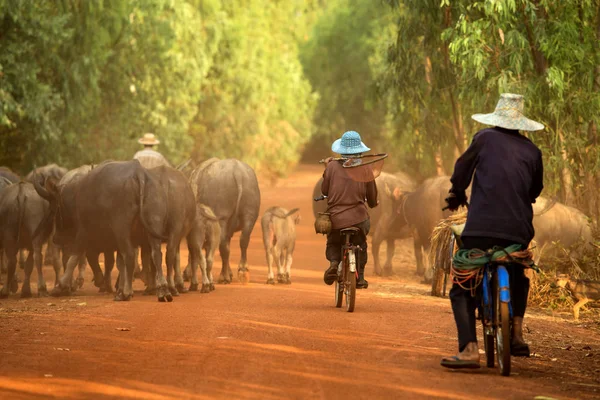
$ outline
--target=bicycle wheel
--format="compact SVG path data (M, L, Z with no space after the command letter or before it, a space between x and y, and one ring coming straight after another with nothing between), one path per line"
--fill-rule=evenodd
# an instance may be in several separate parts
M338 279L336 279L335 284L335 307L337 308L341 308L343 300L344 288L343 284L340 283Z
M500 292L497 279L495 279L494 286L495 301L494 308L495 313L494 318L496 322L495 331L496 329L496 349L499 367L502 376L509 376L511 368L510 341L510 323L509 304L505 302L500 302Z
M353 312L355 307L356 287L356 272L351 272L349 267L345 270L344 289L346 297L346 308L347 312ZM354 256L354 252L349 253L349 258Z
M483 331L484 333L484 346L486 361L486 366L489 368L493 368L495 359L494 352L494 337L493 330L492 326L488 325L486 326L484 321Z
M335 307L337 308L341 308L343 302L344 288L344 287L343 283L344 279L341 280L343 282L340 282L340 276L336 276L335 285L334 283L335 297ZM344 266L344 273L346 269L346 262L345 261Z

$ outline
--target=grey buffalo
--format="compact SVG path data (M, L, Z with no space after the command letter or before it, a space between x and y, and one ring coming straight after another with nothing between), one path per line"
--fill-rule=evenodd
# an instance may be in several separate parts
M536 248L534 251L536 254L535 261L539 262L543 255L551 247L553 242L558 242L566 248L574 252L573 256L576 256L582 249L590 246L593 241L591 229L589 223L589 218L583 213L575 208L567 206L561 203L552 201L543 197L539 197L533 206L534 214L533 222L535 233Z
M248 281L247 251L251 233L259 214L260 204L260 192L256 175L250 166L236 159L227 159L223 160L212 158L203 163L193 171L190 177L190 181L197 203L204 204L210 207L219 221L221 230L220 252L222 260L222 267L218 283L230 283L233 276L230 265L230 241L235 232L241 231L240 243L241 253L241 259L238 268L238 276L241 281Z
M42 269L42 246L47 241L52 229L52 211L49 203L38 195L31 183L21 182L9 186L0 192L0 219L2 228L0 230L0 248L4 249L8 262L7 283L0 292L0 297L6 298L9 293L9 288L15 277L17 254L20 249L27 249L29 254L25 263L25 276L22 287L21 297L31 297L30 277L35 264L38 274L38 295L45 295L47 291Z
M157 231L166 238L166 252L165 259L167 267L167 286L170 293L174 296L185 291L180 268L180 257L179 252L181 240L188 235L193 226L196 214L196 207L194 195L186 177L183 173L171 167L164 165L148 169L148 173L159 183L164 192L165 206L167 210L167 216L164 227ZM147 288L147 293L154 292L156 287L157 268L162 268L162 262L156 265L150 263L151 249L148 243L143 243L142 248L142 263L146 271L151 268L146 276Z
M124 260L124 264L120 269L119 290L114 300L121 301L130 300L133 294L132 287L132 279L134 264L134 251L137 246L146 245L150 248L151 260L156 269L157 278L157 296L160 301L173 301L162 272L161 241L167 239L162 233L166 225L167 215L166 196L158 181L154 178L136 160L124 162L109 162L101 164L79 180L76 184L66 186L60 194L48 187L56 203L56 240L60 241L73 237L73 253L68 260L65 273L60 279L52 294L59 295L69 292L74 269L82 258L86 255L94 274L94 281L97 286L102 287L103 278L98 266L92 264L99 254L117 251ZM70 207L66 207L64 192L69 187L69 201L73 202Z
M430 237L436 225L443 219L448 217L452 212L441 210L446 206L445 199L451 186L450 177L446 176L440 176L425 180L414 192L410 192L394 191L395 209L401 210L400 215L413 230L413 236L414 250L417 267L416 274L424 276L426 282L430 281L432 277L432 271L429 265L428 256L431 244ZM469 189L466 195L470 195Z
M296 208L289 211L280 207L270 207L266 211L261 220L261 225L263 236L263 243L265 248L268 270L268 277L267 284L274 284L273 264L274 260L277 267L277 281L280 283L291 284L291 268L296 237L296 232L295 225L299 223L300 219L299 215L293 216L300 210Z
M190 264L191 272L186 268L187 276L191 275L189 291L197 291L199 286L197 276L197 272L198 264L200 264L202 276L202 284L201 293L207 293L215 289L213 281L212 267L213 267L214 254L221 241L221 228L218 219L212 210L208 206L201 204L196 204L196 217L192 228L187 238L188 245L190 256Z

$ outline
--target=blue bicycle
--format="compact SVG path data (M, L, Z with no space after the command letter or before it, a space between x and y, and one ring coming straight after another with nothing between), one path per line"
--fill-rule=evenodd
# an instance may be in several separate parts
M518 247L511 246L506 249L499 248L489 249L485 251L479 250L461 250L453 255L454 260L452 269L453 280L459 284L475 279L473 288L478 291L480 302L478 309L483 328L486 366L492 369L495 365L495 350L501 375L509 377L511 368L511 346L512 312L510 291L509 274L504 264L511 259L511 253L518 251ZM452 241L460 242L460 237L453 228Z

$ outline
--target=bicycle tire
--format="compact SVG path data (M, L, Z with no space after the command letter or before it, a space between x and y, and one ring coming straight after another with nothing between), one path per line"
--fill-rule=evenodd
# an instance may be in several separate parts
M486 330L492 330L492 328L488 326L487 328L484 324L483 330L484 334L484 346L486 361L486 366L489 368L493 368L495 364L495 357L494 353L495 349L494 335L493 332L486 332Z
M509 376L511 368L510 339L510 323L509 304L505 302L500 302L500 293L497 279L495 279L495 316L496 324L495 328L496 332L496 347L497 357L501 375L504 376Z
M344 289L343 285L339 282L339 279L336 279L335 284L335 307L337 308L341 308L343 301Z
M355 307L356 291L356 283L357 281L356 272L352 272L349 267L344 271L346 272L345 277L344 283L344 287L346 302L346 312L353 312Z

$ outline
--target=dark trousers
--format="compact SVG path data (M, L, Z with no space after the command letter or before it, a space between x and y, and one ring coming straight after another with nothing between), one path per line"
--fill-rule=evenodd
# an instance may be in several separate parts
M341 247L345 238L341 234L341 229L334 229L327 235L326 256L327 260L337 265L342 259L342 254ZM353 226L361 229L362 234L356 234L352 236L351 241L352 244L360 246L361 250L358 255L358 264L360 271L364 271L365 266L367 262L367 241L366 237L370 229L370 219L366 220Z
M481 285L477 289L476 296L472 296L471 291L463 289L457 284L453 284L449 294L450 299L458 333L459 348L459 352L463 350L469 342L477 342L476 329L475 310L480 302L481 290ZM511 295L511 303L514 317L523 317L525 313L529 289L529 279L525 276L524 267L519 264L508 264L506 267L509 274ZM467 249L479 249L486 250L498 245L505 248L515 243L513 242L501 239L482 237L461 237L463 244L462 248Z

